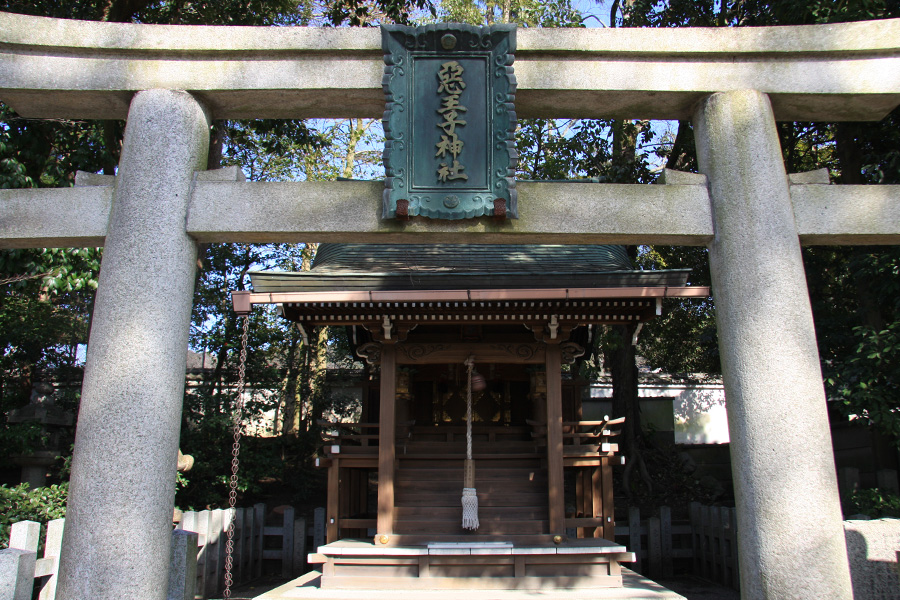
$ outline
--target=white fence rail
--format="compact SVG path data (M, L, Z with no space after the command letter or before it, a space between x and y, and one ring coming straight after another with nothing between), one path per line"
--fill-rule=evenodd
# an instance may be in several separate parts
M10 532L9 549L0 551L0 600L32 600L36 578L40 583L39 600L55 600L58 563L64 525L64 519L56 519L47 523L43 557L38 560L37 555L40 542L41 524L33 521L24 521L13 524Z
M324 543L325 523L325 509L316 509L313 526L308 527L305 517L296 518L293 506L280 509L279 523L266 525L266 504L258 504L250 508L205 510L184 512L173 533L168 600L218 597L224 588L226 531L233 518L235 525L233 563L233 578L235 587L263 576L263 561L280 563L280 575L287 580L305 572L308 541L310 537L313 548ZM32 600L35 588L39 589L38 600L54 600L60 551L65 519L58 519L47 523L43 557L37 558L41 534L41 524L31 521L22 521L12 525L8 549L0 550L0 600Z

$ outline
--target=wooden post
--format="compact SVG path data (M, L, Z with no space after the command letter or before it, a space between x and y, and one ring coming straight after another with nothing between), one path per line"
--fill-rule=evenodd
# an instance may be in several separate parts
M380 405L379 432L378 491L376 536L375 543L380 545L385 535L388 541L393 531L394 495L395 431L396 369L396 347L390 343L383 343L381 357Z
M652 517L647 520L648 540L648 551L649 559L648 576L652 578L659 578L662 573L662 555L661 528L660 519L657 517Z
M209 523L207 547L207 566L206 593L207 597L213 597L217 595L222 586L222 565L221 560L224 547L224 542L222 534L223 520L222 509L215 509L209 512Z
M575 514L573 515L575 518L591 516L589 511L585 510L586 502L584 484L584 472L588 469L579 468L575 470ZM583 527L575 527L575 537L584 538L587 530Z
M603 524L593 529L592 534L593 538L602 538L606 529L607 508L604 508L601 472L602 468L601 465L588 469L590 475L591 495L591 514L596 519L603 519Z
M247 529L247 535L245 545L246 562L245 581L255 578L255 566L257 559L257 552L255 542L257 530L255 512L255 508L246 508L244 518L244 525Z
M266 505L263 503L258 503L254 505L253 517L255 525L254 529L256 536L253 542L256 559L253 569L253 574L254 578L258 578L262 576L263 557L264 549L264 533L266 510Z
M299 576L305 572L307 549L307 529L306 518L301 516L295 519L293 524L294 536L293 565L293 576Z
M700 506L700 502L690 502L690 509L691 533L693 568L693 572L696 576L701 573L702 531L701 527Z
M713 550L714 562L713 566L714 580L722 583L726 582L725 535L723 523L723 509L720 507L710 507L712 519L711 528L711 533L713 541Z
M895 494L900 492L900 487L898 487L898 483L897 470L893 469L880 469L876 471L877 487L883 490L887 490Z
M662 578L672 578L674 573L673 556L672 525L671 508L667 506L660 506L660 529L662 564Z
M219 542L218 561L218 572L219 590L224 590L225 565L227 552L227 532L234 517L235 509L228 508L226 509L221 509L221 530Z
M341 472L339 456L334 456L328 469L327 488L326 531L326 543L338 542L340 530L340 472Z
M198 566L197 570L198 578L198 584L197 591L202 595L206 596L209 555L211 550L210 541L210 510L205 510L194 514L195 526L193 530L198 533L200 547L198 551ZM184 520L187 531L189 526L188 515L186 512Z
M860 489L860 472L859 468L853 467L842 467L837 470L840 497L845 507L849 507L851 494Z
M603 514L605 518L603 537L610 541L615 541L615 515L612 471L611 460L609 457L602 457L601 463L602 494Z
M546 358L547 398L546 402L547 418L547 465L549 504L549 527L551 535L565 535L564 509L563 452L561 374L561 352L558 344L548 344L546 348Z
M727 563L731 574L730 583L731 587L737 590L740 588L740 580L738 567L737 540L737 512L735 508L729 508L727 511L727 525L730 530L729 551L727 559Z
M286 579L290 578L294 576L293 569L294 559L293 555L294 549L294 521L295 511L293 507L286 507L283 516L282 554L282 577Z
M244 524L244 508L236 508L234 515L234 536L233 565L233 574L235 583L244 583L247 579L244 575L244 567L243 565L245 556L244 547L244 540L246 532Z
M325 544L326 536L326 529L325 525L326 519L326 512L324 507L316 507L314 511L313 540L313 551L318 552L319 547Z
M635 570L641 573L645 573L642 563L643 559L643 554L641 544L641 531L640 512L638 506L630 506L628 513L629 541L629 550L635 553L636 559L636 563L634 564Z
M701 576L708 579L714 578L714 569L710 566L714 559L714 548L711 540L710 515L710 507L705 505L700 507L701 529Z

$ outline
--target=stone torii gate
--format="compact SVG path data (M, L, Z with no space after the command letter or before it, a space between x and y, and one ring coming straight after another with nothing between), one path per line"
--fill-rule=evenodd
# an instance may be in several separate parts
M381 183L246 183L235 170L205 171L210 120L233 118L378 117L383 110L381 41L376 29L343 29L157 26L76 22L0 13L0 99L28 118L128 119L118 176L80 176L75 188L0 191L0 247L105 246L80 409L58 593L63 600L165 598L176 461L197 242L295 242L304 241L661 244L709 246L726 393L738 511L741 582L743 598L852 598L821 375L800 249L801 244L900 244L900 186L828 186L826 175L786 175L780 152L775 120L879 120L900 103L900 20L778 28L659 30L520 30L516 55L517 111L521 117L693 119L702 175L667 173L665 186L519 183L520 219L510 222L380 221Z

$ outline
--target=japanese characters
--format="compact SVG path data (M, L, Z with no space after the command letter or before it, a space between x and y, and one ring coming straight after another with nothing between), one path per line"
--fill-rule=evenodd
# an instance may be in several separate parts
M466 86L463 77L464 68L456 61L449 61L442 64L437 74L439 82L437 93L443 95L441 106L437 111L444 120L436 126L442 130L440 141L436 145L437 151L435 156L446 160L439 165L437 172L438 180L443 183L454 180L468 180L468 175L464 172L465 168L458 160L464 145L457 132L457 127L462 127L466 125L466 121L459 117L468 109L460 103L460 97Z

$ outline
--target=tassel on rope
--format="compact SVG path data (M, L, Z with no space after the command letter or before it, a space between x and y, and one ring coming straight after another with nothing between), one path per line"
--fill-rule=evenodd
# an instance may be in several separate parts
M475 488L463 488L462 499L463 514L462 521L462 528L470 530L477 530L479 526L478 513L478 502Z
M479 526L478 513L478 504L477 495L474 483L474 463L472 457L472 382L474 366L474 357L470 356L465 362L467 366L467 401L466 424L466 439L467 443L466 458L464 465L464 484L461 501L463 510L462 527L469 530L477 530Z

